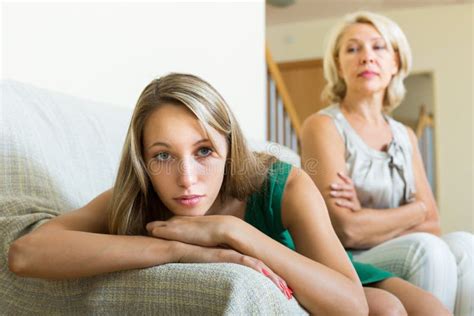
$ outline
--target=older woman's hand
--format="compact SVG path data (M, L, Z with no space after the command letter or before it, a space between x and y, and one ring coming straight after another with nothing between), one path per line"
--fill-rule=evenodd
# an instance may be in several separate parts
M361 206L359 201L357 195L354 185L350 177L348 177L340 172L336 173L343 182L344 183L334 183L330 185L331 189L330 193L331 197L335 199L335 204L341 207L347 208L353 211L357 211L361 209Z

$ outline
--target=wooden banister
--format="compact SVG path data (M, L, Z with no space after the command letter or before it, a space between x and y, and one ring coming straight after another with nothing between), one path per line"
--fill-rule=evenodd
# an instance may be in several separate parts
M267 124L267 140L278 143L287 147L300 154L299 141L301 128L301 124L292 100L284 82L283 78L279 69L272 57L268 47L266 47L267 79L267 103L268 117Z

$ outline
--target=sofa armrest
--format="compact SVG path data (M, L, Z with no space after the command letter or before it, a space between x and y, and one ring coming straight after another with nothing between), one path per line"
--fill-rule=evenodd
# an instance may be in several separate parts
M5 314L36 314L40 315L63 314L71 315L75 314L86 315L130 314L143 315L153 314L178 315L186 314L209 315L247 315L251 314L268 315L289 314L293 315L306 314L295 299L288 300L272 282L255 271L241 265L226 263L214 264L168 264L150 268L111 273L99 276L65 281L52 281L18 277L7 271L2 271L2 284L7 286L0 287L0 304Z

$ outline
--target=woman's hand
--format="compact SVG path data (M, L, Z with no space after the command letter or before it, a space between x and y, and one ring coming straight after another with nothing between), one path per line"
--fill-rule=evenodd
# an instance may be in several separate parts
M343 182L343 184L335 183L331 184L331 190L330 194L332 198L335 198L335 204L341 207L347 208L353 211L359 211L361 208L354 185L351 179L340 172L336 173Z
M177 262L188 263L210 263L221 262L234 263L246 266L262 274L271 280L283 293L288 299L292 299L292 290L289 288L284 280L273 272L269 267L260 260L240 253L232 249L227 249L211 247L204 247L178 242L175 247Z
M167 221L154 221L147 224L146 228L150 236L163 239L179 241L184 243L208 247L228 246L227 238L229 231L236 226L231 223L236 217L225 215L209 215L207 216L175 216Z

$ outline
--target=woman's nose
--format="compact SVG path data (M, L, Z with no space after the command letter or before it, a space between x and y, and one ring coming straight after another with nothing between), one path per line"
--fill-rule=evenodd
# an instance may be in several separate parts
M364 49L361 56L361 63L364 64L370 64L374 62L374 54L372 50L370 49Z
M194 165L193 161L190 160L192 159L182 159L180 162L178 169L178 185L184 188L188 188L195 184L197 180L197 171Z

